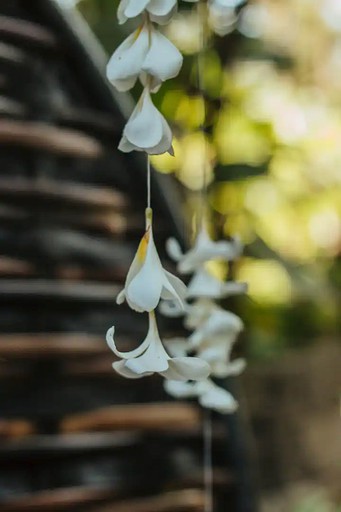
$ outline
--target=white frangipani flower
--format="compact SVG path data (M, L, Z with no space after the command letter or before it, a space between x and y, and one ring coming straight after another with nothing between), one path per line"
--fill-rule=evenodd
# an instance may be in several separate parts
M186 287L182 281L164 269L161 262L154 243L152 225L152 211L149 207L146 211L146 231L140 243L133 261L128 272L124 288L117 297L117 303L120 304L126 300L130 307L134 310L140 312L150 312L156 308L161 298L167 300L176 300L182 308L184 298L186 294Z
M149 85L152 91L157 90L163 81L173 78L179 73L183 60L182 56L178 49L164 36L159 32L149 23L144 23L119 46L110 59L107 66L107 77L112 84L120 91L126 91L132 88L135 84L138 77L140 77L143 83Z
M242 252L242 245L239 239L236 238L230 241L212 241L205 227L203 225L197 236L196 241L192 249L185 253L182 252L180 245L176 239L172 238L167 241L167 251L171 258L178 262L178 271L181 273L190 273L196 270L205 262L215 259L226 261L232 261L238 258Z
M146 87L123 131L123 135L118 147L123 152L130 152L134 150L140 151L144 151L149 154L160 154L168 152L172 155L174 154L172 146L172 132L166 120L153 104L148 88Z
M139 378L158 373L167 379L171 379L175 381L199 380L203 380L208 377L210 370L210 366L204 361L196 357L170 357L165 350L161 341L158 331L154 312L149 314L149 328L147 336L140 346L135 350L128 352L122 352L118 350L114 338L115 327L110 328L107 333L106 339L109 346L114 353L123 360L113 363L113 367L118 373L127 378Z
M215 299L220 299L244 293L247 291L247 283L239 283L232 281L223 282L208 272L205 268L200 268L192 278L188 286L187 295L187 299L192 299L201 297Z
M166 381L164 385L166 391L175 398L192 398L196 397L202 406L216 411L223 414L234 413L238 408L238 403L228 391L218 386L210 379L207 379L203 381L195 383L183 382L178 382L171 380Z
M141 15L146 10L151 20L160 24L167 24L177 9L177 0L121 0L119 5L117 14L119 23L121 24L125 23L129 19L131 19Z

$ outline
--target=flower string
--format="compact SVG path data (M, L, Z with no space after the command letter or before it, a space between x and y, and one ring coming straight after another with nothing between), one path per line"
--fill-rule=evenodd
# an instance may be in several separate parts
M184 308L184 300L187 290L183 282L163 268L154 242L153 231L153 213L151 207L151 178L150 155L168 152L173 155L172 140L172 133L166 120L153 104L151 95L157 91L165 80L175 77L181 68L183 58L177 48L163 35L157 30L154 24L163 24L168 23L177 7L177 0L121 0L117 11L119 23L124 23L129 19L138 19L138 27L116 50L107 64L107 77L118 91L129 91L139 79L143 87L143 91L133 111L124 128L119 147L122 152L129 152L134 150L147 152L147 206L145 214L146 228L128 272L123 290L117 295L117 304L127 303L130 308L139 313L147 312L149 317L149 329L146 337L137 349L127 352L122 352L117 348L114 325L108 330L106 338L109 347L120 360L113 363L113 369L123 377L136 379L157 373L175 382L204 380L208 377L210 370L209 364L201 358L184 355L173 357L167 353L160 337L156 321L155 311L161 299L174 302L180 310Z

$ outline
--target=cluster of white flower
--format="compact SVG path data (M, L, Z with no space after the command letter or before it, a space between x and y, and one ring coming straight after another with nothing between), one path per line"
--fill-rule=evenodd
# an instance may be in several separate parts
M231 351L243 324L237 316L217 306L214 301L232 295L243 293L247 287L243 284L231 282L224 283L210 274L205 267L206 262L216 259L232 261L239 257L242 249L239 240L213 242L204 228L199 233L195 246L184 255L177 241L173 239L168 242L168 252L177 263L179 273L194 273L188 287L179 279L164 269L156 249L153 238L152 211L150 207L150 168L148 155L148 206L146 210L146 228L128 273L124 288L117 297L117 303L122 304L125 300L130 308L139 313L147 312L149 316L149 328L146 338L137 348L128 352L119 351L114 337L116 328L111 327L106 335L107 344L119 359L112 366L121 376L134 379L158 373L167 379L166 390L175 397L197 397L203 406L222 412L233 412L237 407L237 403L230 393L216 385L208 376L221 378L239 374L245 366L244 359L230 360ZM172 133L165 119L153 104L151 94L157 91L165 80L175 77L179 73L182 63L182 56L176 47L157 29L155 24L167 24L177 9L177 0L121 0L118 9L118 19L121 24L130 19L137 19L138 27L115 51L107 66L107 78L120 91L128 91L139 79L144 90L124 129L119 148L123 153L135 150L153 154L172 153ZM157 327L155 311L161 301L161 312L171 316L185 315L185 326L194 331L188 340L176 339L162 343ZM234 8L240 0L208 0L209 13L218 6ZM195 2L199 0L185 0Z
M241 4L245 3L245 0L208 0L207 6L208 8L208 21L210 26L217 35L223 36L231 32L234 28L237 21L236 8ZM201 0L186 0L184 1L195 3Z
M183 357L192 353L209 364L211 376L221 378L239 375L245 368L245 359L237 359L231 362L231 352L239 334L243 328L243 324L240 318L236 315L219 307L214 301L236 294L243 293L247 290L245 283L228 282L224 283L209 273L204 267L207 262L217 259L231 262L240 256L242 248L239 240L213 242L203 227L197 238L196 244L188 253L183 254L177 241L173 239L168 241L168 251L171 257L177 261L179 273L194 273L188 287L186 298L194 300L190 305L187 301L184 311L179 308L176 302L167 303L163 302L160 307L163 314L170 316L178 316L185 314L185 328L195 331L187 339L181 338L174 338L166 341L166 345L169 352L172 356ZM198 382L177 382L171 379L165 383L165 390L175 398L197 397L202 406L224 413L234 412L238 406L237 402L229 392L215 384L211 378Z
M183 59L178 49L156 28L155 24L164 24L169 22L177 7L177 0L121 0L118 9L118 19L120 24L124 23L129 19L137 19L139 26L116 50L109 61L107 67L107 77L118 91L127 91L131 89L139 78L144 88L141 96L133 112L124 129L123 136L118 147L122 152L138 151L144 151L149 154L161 154L167 152L173 155L172 142L172 132L166 120L153 104L151 93L157 92L163 82L174 77L179 73Z
M113 363L113 367L118 373L127 378L139 378L159 373L164 377L173 381L204 380L209 375L210 367L206 361L197 357L189 357L185 355L170 357L165 350L160 338L156 322L155 311L161 299L175 301L181 311L184 307L184 300L187 289L182 281L164 269L162 265L154 243L152 227L152 209L146 209L146 229L128 273L124 288L117 298L117 303L121 304L126 300L129 306L138 313L149 312L149 329L145 340L134 350L127 352L118 351L114 338L115 328L111 327L107 333L106 339L111 350L122 360Z

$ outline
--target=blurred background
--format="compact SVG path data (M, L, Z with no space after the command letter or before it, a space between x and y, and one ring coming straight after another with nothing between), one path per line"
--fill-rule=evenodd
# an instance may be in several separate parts
M115 307L113 298L124 278L143 226L144 188L143 162L137 155L122 155L116 150L126 115L133 105L125 95L112 96L102 74L106 61L85 26L73 17L74 9L83 16L109 56L133 27L116 25L117 0L59 0L62 17L50 1L4 0L0 6L0 159L1 163L0 352L0 495L2 511L44 510L195 512L202 510L199 412L189 404L179 404L175 410L154 379L145 379L137 386L114 379L111 368L112 357L104 345L103 333L115 321L123 333L122 344L126 347L145 330L144 318L131 319L128 309ZM245 246L244 257L232 269L216 263L209 268L214 274L249 282L249 295L227 301L226 305L241 316L246 326L237 350L248 358L248 369L238 382L228 383L242 403L237 417L215 419L214 452L217 510L240 512L266 512L341 512L340 362L341 208L341 0L231 0L231 16L223 24L212 18L207 29L203 83L207 114L203 136L204 112L197 77L200 21L190 3L182 2L180 14L164 30L186 56L180 76L162 86L154 101L172 125L175 137L175 158L165 155L152 158L156 173L153 185L160 252L168 235L177 234L190 244L193 235L192 222L201 200L202 168L207 168L209 222L214 237L240 236ZM165 323L166 331L174 335L179 327ZM141 92L139 85L132 91L135 101ZM142 404L142 409L129 409L128 403ZM143 409L147 396L153 407ZM160 489L171 494L167 497L159 496ZM142 496L142 502L124 500ZM180 200L185 214L178 215Z

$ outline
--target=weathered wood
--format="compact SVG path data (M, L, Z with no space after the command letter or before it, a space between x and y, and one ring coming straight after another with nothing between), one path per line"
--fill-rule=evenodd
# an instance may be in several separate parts
M104 284L79 282L74 283L67 281L36 279L38 280L18 280L2 279L0 282L0 299L20 299L29 301L35 298L42 299L66 300L86 302L110 302L115 303L115 298L120 291L120 287L112 284L108 285Z
M181 402L175 403L164 403L144 404L132 404L121 406L116 406L100 409L86 413L74 415L64 419L61 423L61 432L73 432L110 431L119 430L133 430L140 429L144 431L152 431L167 430L171 429L178 430L192 429L196 427L201 420L200 410L195 406Z
M87 433L64 435L28 435L34 432L34 427L29 422L19 421L13 422L10 428L12 436L7 436L5 444L0 443L0 464L10 460L11 462L24 460L34 458L35 460L57 458L68 456L73 456L78 454L85 455L91 452L99 453L100 452L115 451L126 448L134 447L137 443L141 443L141 434L137 432L126 433L122 432L108 433ZM0 423L0 442L2 435L2 428Z
M84 486L85 487L64 488L34 493L2 503L0 507L1 512L27 512L31 511L38 512L55 512L59 511L72 510L76 507L87 506L117 497L117 493L113 489L109 488L92 487Z
M4 276L5 277L11 276L22 277L26 277L34 274L34 268L29 262L12 258L5 257L0 255L0 277Z
M49 334L36 333L38 334L12 334L0 335L0 357L8 359L48 358L56 358L60 359L67 358L92 357L108 354L109 350L105 343L104 338L100 338L88 335L63 333Z
M82 128L94 130L110 136L117 136L121 133L117 126L117 124L113 118L109 115L100 111L96 111L89 108L77 108L72 106L66 110L60 110L55 113L59 124L76 128Z
M28 436L35 434L35 427L33 423L27 420L23 419L22 420L18 419L19 420L0 420L0 447L2 441L5 441L24 438L24 439Z
M0 119L0 145L14 145L49 152L53 154L82 158L98 158L103 152L103 147L97 140L80 132L74 130L58 128L46 123L29 121L19 121Z
M96 507L90 509L89 512L203 512L204 509L205 499L203 491L195 489L188 489L182 491L172 492L157 496L117 502L115 504L103 505L100 508Z
M38 45L39 47L52 48L56 48L58 45L57 40L54 34L44 27L26 20L22 20L5 16L0 16L0 38L14 42L19 42L25 45Z
M174 512L202 512L204 504L204 496L202 491L194 490L188 490L169 493L157 496L116 502L117 494L113 489L84 487L77 488L68 488L46 491L16 499L1 505L1 512L26 512L33 511L52 512L64 510L74 510L74 507L88 507L80 509L89 512ZM109 502L111 503L94 506L95 503Z
M49 207L56 205L65 207L80 208L86 211L91 209L97 214L104 211L109 212L123 209L129 205L126 196L120 192L107 187L91 186L71 181L64 182L48 179L30 179L22 177L9 178L7 177L0 177L0 198L7 202L11 199L17 200L19 206L23 206L23 200L30 201L34 204L35 202L44 200L48 202ZM1 120L0 122L0 133L1 131Z

